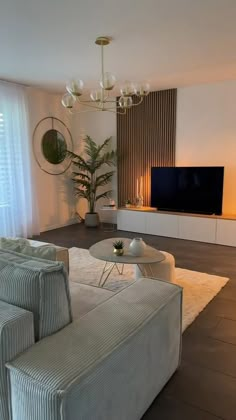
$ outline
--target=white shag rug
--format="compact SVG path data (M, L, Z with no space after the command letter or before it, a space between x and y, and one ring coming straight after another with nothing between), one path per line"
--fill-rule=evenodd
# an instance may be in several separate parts
M104 289L97 286L105 263L103 261L93 258L86 249L74 248L69 249L70 273L69 277L70 281L70 287L72 298L72 306L75 317L81 316L99 304L135 281L134 276L134 265L124 265L123 275L119 275L116 269L113 270L106 283ZM176 268L176 284L183 287L183 331L188 327L205 307L219 292L229 280L228 278L179 268Z

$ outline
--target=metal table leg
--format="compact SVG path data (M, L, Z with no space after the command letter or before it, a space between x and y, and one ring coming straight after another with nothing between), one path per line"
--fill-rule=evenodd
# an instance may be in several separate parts
M103 270L100 277L98 286L100 287L104 287L105 284L110 275L114 268L115 267L120 275L124 274L123 273L124 265L123 263L122 266L121 270L119 269L118 264L119 263L111 263L107 268L108 262L106 262L103 268ZM108 270L108 273L105 278L103 282L102 281L104 275Z
M151 278L152 277L154 277L152 266L152 264L137 264L143 276L143 277L147 277L147 276L144 266L146 267L147 265L150 273Z

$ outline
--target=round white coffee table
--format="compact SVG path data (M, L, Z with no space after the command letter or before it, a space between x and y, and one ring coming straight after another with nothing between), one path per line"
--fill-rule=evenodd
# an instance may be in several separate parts
M152 273L152 264L160 262L165 260L165 256L159 251L147 245L145 249L144 255L139 257L132 255L129 250L129 246L132 239L122 238L110 238L96 243L89 248L90 255L97 259L104 260L105 264L99 280L99 286L102 287L104 286L109 276L114 268L118 269L119 274L123 274L123 268L124 264L137 264L141 272L142 270L142 265L147 264L149 269L150 273ZM113 242L118 240L122 240L124 243L124 254L121 256L116 256L113 252ZM120 270L117 264L122 264L122 269ZM105 277L103 276L107 273Z

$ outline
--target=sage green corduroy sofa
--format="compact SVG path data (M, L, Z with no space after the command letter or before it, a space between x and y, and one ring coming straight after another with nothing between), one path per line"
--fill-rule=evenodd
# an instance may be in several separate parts
M153 400L173 374L179 365L181 345L182 301L182 289L172 284L154 279L140 279L72 323L67 274L62 264L34 259L12 252L4 252L0 250L0 374L0 420L139 420ZM25 307L22 297L26 291L39 298L34 300L33 308L29 301ZM13 279L19 293L20 283L24 289L24 293L20 293L20 299L14 296L14 289L10 284Z

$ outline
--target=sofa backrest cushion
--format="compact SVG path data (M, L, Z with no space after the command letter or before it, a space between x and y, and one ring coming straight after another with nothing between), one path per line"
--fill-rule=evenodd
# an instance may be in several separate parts
M3 301L33 312L34 317L35 339L39 340L46 336L50 335L64 327L72 321L70 297L67 273L62 263L35 258L11 251L0 249L0 299Z
M2 249L14 251L18 253L21 253L25 255L42 259L46 259L56 261L56 246L52 245L35 246L31 246L30 240L23 238L10 238L0 237L0 248Z

